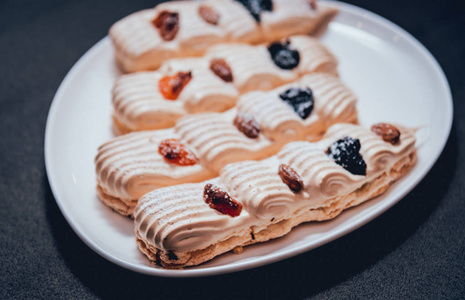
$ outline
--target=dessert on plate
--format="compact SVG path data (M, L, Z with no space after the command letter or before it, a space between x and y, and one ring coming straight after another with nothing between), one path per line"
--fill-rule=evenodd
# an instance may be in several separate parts
M132 73L120 76L115 82L112 94L114 130L118 133L166 128L172 127L180 117L188 114L202 112L222 112L235 106L237 100L240 95L253 90L269 90L276 87L296 80L304 75L317 72L337 75L337 60L317 39L307 36L292 36L287 39L265 45L231 44L218 44L209 49L203 57L191 58L182 58L167 60L157 71Z
M341 122L357 123L356 97L341 81L337 76L321 73L315 73L304 76L297 81L266 92L258 91L248 93L240 97L236 108L223 113L208 113L188 115L178 120L174 128L159 130L136 132L115 138L101 146L96 157L97 190L101 200L120 214L131 215L139 197L148 192L158 188L189 182L199 182L215 177L222 168L230 163L246 160L266 158L278 152L283 145L291 141L304 140L316 141L320 139L329 126Z
M293 142L286 145L277 155L262 161L244 161L228 165L221 170L219 177L202 182L179 185L158 189L144 195L139 201L134 211L136 234L139 248L150 260L168 268L177 268L198 265L230 250L241 251L243 246L265 241L285 235L294 227L303 222L329 220L340 214L343 210L360 204L386 191L391 184L407 172L416 162L415 138L413 130L384 123L375 125L370 129L357 125L339 123L330 128L320 142Z
M100 200L120 214L134 217L136 239L139 249L153 262L167 268L180 268L199 265L229 251L241 252L243 246L266 241L286 235L294 227L305 222L330 220L346 209L360 204L385 192L393 182L409 171L416 161L414 130L396 125L380 123L368 128L358 125L356 97L338 78L336 58L316 39L309 36L327 25L338 10L318 6L315 0L205 0L201 1L172 1L130 15L114 24L108 32L114 46L116 61L127 74L117 78L113 88L113 123L116 132L129 134L117 137L99 147L96 159L97 190Z
M227 42L260 43L276 40L296 34L309 34L326 25L337 12L336 9L316 6L316 0L207 0L205 1L177 1L162 3L151 9L143 10L132 14L115 23L110 29L109 34L115 49L115 58L125 72L131 72L156 69L167 59L177 57L200 56L209 48L216 43Z

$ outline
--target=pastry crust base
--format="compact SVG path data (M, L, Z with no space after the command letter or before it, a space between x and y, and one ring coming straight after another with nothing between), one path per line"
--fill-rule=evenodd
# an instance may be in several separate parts
M139 249L143 253L153 262L158 264L166 268L180 268L198 265L212 259L221 254L233 250L234 253L240 253L243 246L266 241L283 236L292 230L292 228L304 222L317 221L323 221L332 219L339 215L343 210L356 206L385 192L393 182L404 175L412 168L416 161L416 152L413 151L394 165L389 171L385 172L372 181L365 184L356 190L346 195L335 198L329 206L305 211L298 211L290 218L268 226L264 229L258 232L254 232L253 228L249 228L247 232L240 236L233 236L223 241L211 245L204 249L183 252L157 249L144 241L136 230L136 238Z
M110 195L106 193L105 192L98 182L97 183L97 193L98 197L103 203L111 208L119 214L133 218L133 211L136 205L138 200L137 199L133 200L132 200L128 203L125 202L120 199Z

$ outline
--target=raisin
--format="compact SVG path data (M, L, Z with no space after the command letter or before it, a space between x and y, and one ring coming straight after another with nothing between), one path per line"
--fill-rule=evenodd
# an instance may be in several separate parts
M291 106L294 110L301 118L305 120L309 116L313 109L314 105L314 97L311 88L290 88L279 95L282 100Z
M177 255L172 251L170 251L172 250L168 251L168 258L171 260L177 261L178 259Z
M198 11L199 14L205 22L206 22L213 25L218 25L220 18L220 17L219 13L215 11L212 7L205 5L200 5Z
M288 165L282 164L279 166L279 170L278 173L284 183L293 191L297 193L301 191L303 187L303 181L302 179L296 171L291 167Z
M174 39L176 35L179 30L179 14L176 12L171 12L166 10L162 10L158 15L151 23L157 28L162 39L166 41L170 41Z
M198 160L194 153L188 149L186 146L176 139L164 139L160 144L158 149L160 154L164 157L166 161L177 164L181 166L186 166L195 165L198 161Z
M236 126L238 130L248 137L251 138L257 138L259 135L260 130L260 126L259 124L252 115L245 113L238 113L233 122L234 126Z
M300 56L298 51L290 48L290 43L291 42L287 41L283 43L277 42L273 43L267 48L270 54L273 61L279 68L289 70L295 68L299 64L300 60Z
M224 59L212 59L210 63L210 70L216 75L224 81L227 82L231 82L233 81L233 77L231 69L227 63Z
M207 184L204 188L204 192L203 197L204 200L211 208L216 210L222 214L228 215L232 217L236 217L239 216L242 210L242 204L241 204L229 196L227 192L223 191L215 185L211 184Z
M345 169L355 175L366 175L366 164L359 152L361 147L360 140L358 139L354 139L348 136L347 136L342 139L338 140L329 147L326 152L330 158L332 158L336 163L340 165Z
M179 72L172 76L166 76L160 79L159 84L159 90L163 97L169 100L176 100L184 87L187 85L192 78L192 74L189 70L189 72Z
M391 143L392 145L396 145L399 141L401 132L394 126L390 124L386 123L380 123L372 126L371 129L373 132L379 136L381 136L384 141L387 142Z
M317 1L315 0L309 0L309 4L312 10L316 10L317 8Z
M263 11L272 11L273 9L273 4L271 0L235 0L241 3L250 13L254 19L258 22L260 22L260 13Z

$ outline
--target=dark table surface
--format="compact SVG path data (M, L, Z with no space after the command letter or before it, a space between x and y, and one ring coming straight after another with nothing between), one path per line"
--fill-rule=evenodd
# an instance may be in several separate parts
M155 5L155 1L142 0L68 1L0 0L0 119L1 124L0 159L0 299L101 298L139 298L162 299L166 298L223 299L299 299L303 298L332 299L356 298L375 299L465 299L465 117L465 80L464 76L465 38L465 5L463 1L347 0L352 4L368 9L400 25L424 44L438 60L448 78L454 99L455 119L450 137L443 153L426 178L406 197L387 212L358 230L320 248L278 263L242 272L205 278L183 279L165 279L138 274L115 265L96 254L82 242L69 226L58 208L49 186L44 165L43 144L46 118L54 94L65 75L81 55L104 36L112 23L132 12Z

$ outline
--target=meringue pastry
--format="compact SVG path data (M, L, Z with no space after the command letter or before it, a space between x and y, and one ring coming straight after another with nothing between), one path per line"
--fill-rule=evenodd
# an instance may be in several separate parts
M235 42L252 43L267 42L280 39L295 34L312 34L319 28L324 27L337 12L336 8L318 7L316 1L298 0L274 0L262 1L261 5L250 3L255 1L215 0L206 1L175 1L158 4L155 8L143 10L132 14L115 23L110 29L109 34L114 46L116 60L122 67L125 72L132 72L157 69L166 59L178 57L198 56L203 54L212 45L223 42Z
M219 177L202 182L179 185L155 190L141 197L134 211L135 229L139 248L150 260L168 268L177 268L198 265L228 251L252 244L265 241L285 235L294 227L304 222L329 220L339 215L343 210L360 204L385 192L392 183L411 169L416 160L415 138L413 130L389 124L376 124L371 130L354 124L337 124L330 127L321 141L313 143L300 141L287 144L277 155L262 161L247 161L230 164L221 170Z

